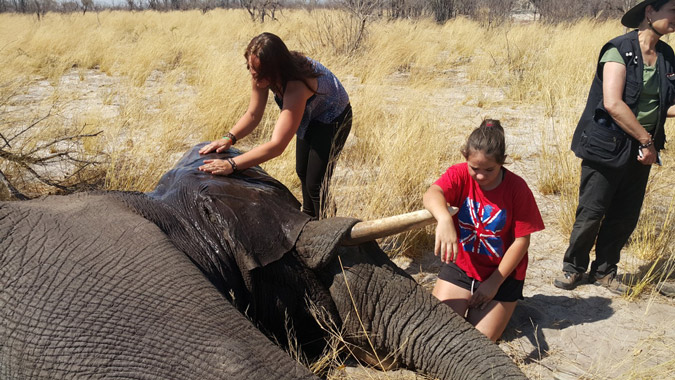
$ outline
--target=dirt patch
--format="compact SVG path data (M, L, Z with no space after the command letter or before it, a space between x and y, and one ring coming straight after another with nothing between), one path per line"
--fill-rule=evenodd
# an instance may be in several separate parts
M603 288L589 284L578 286L574 291L564 291L553 286L552 279L560 273L566 240L551 228L533 235L530 252L530 262L524 292L525 299L520 302L502 338L497 344L518 363L530 379L593 379L638 378L671 379L675 374L672 370L675 353L675 321L672 317L675 307L675 300L656 294L648 294L636 301L630 301ZM431 253L414 260L399 258L398 263L422 285L431 290L436 280L440 264L439 259Z

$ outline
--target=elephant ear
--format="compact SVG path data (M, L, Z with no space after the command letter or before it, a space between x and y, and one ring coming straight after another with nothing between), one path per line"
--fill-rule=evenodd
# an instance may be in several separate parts
M319 269L323 267L334 258L341 243L344 239L348 237L353 226L360 221L359 219L337 217L333 218L308 222L304 227L296 243L296 250L300 258L306 266L312 269Z
M220 276L218 267L236 262L238 268L249 271L269 264L280 259L283 255L292 250L303 227L311 218L300 211L300 204L286 187L258 167L249 168L227 176L213 175L197 170L205 159L223 159L237 156L240 152L233 148L225 152L200 155L198 150L205 144L200 144L187 152L174 168L163 176L154 190L146 195L156 203L135 208L147 218L159 225L183 251L202 267L208 275Z

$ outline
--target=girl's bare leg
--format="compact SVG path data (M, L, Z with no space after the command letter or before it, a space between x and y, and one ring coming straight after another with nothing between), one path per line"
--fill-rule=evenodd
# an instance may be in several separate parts
M504 302L492 300L483 310L475 308L469 310L468 316L467 320L486 336L493 341L495 341L500 338L508 323L516 307L517 301L509 302Z
M466 317L466 313L468 308L468 302L471 297L471 293L467 290L442 279L438 279L432 292L432 294L442 302L451 307L455 312L464 317Z

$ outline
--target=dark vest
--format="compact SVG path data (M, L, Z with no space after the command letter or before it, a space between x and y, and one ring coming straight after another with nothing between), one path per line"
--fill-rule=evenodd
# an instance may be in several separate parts
M590 123L596 123L608 128L621 130L606 111L603 104L602 77L602 66L599 60L609 48L616 47L623 58L626 66L626 80L622 98L636 116L639 97L643 87L643 61L638 39L638 32L635 30L626 34L613 39L603 46L599 56L594 79L591 86L586 105L573 136L571 147L576 154L581 134ZM664 128L668 108L675 103L675 55L671 47L663 41L658 41L656 46L658 71L660 86L659 117L657 125L652 137L657 151L663 148L666 140ZM634 150L639 145L636 140L629 136L633 142Z

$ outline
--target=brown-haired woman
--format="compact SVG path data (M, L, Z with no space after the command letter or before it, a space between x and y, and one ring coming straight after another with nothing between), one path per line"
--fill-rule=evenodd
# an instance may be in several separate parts
M501 336L516 306L517 300L523 298L522 293L528 260L527 255L531 233L544 229L544 225L532 193L522 178L503 167L506 158L504 132L498 120L485 119L481 126L473 131L461 151L467 162L451 166L424 194L424 205L433 215L437 221L434 253L444 262L433 291L434 296L460 314L491 340L495 341ZM454 217L450 215L447 204L460 209Z
M326 68L318 62L295 51L290 51L279 37L270 33L262 33L251 40L244 54L251 77L251 97L247 111L223 138L209 143L200 150L200 154L224 151L252 132L261 121L267 102L269 91L274 94L274 98L281 110L270 140L236 157L225 160L216 159L206 160L199 169L214 174L225 175L254 166L281 155L295 134L297 138L296 151L296 171L301 181L303 198L302 211L311 216L320 217L323 212L325 195L335 162L344 145L351 128L352 116L348 95L338 79Z

